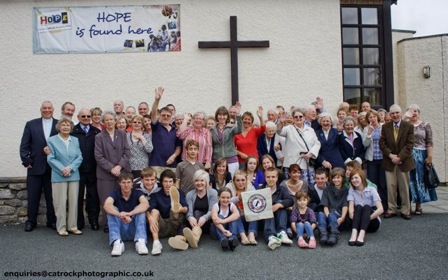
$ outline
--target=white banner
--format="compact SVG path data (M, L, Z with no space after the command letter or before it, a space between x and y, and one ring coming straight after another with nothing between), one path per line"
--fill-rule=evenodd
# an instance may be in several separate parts
M272 206L272 194L270 188L265 188L257 190L244 192L241 194L243 202L244 212L245 217L246 221L253 221L271 218L273 217Z
M73 53L144 52L181 51L180 22L180 5L152 5L150 6L123 6L89 7L34 8L34 20L33 37L34 53Z

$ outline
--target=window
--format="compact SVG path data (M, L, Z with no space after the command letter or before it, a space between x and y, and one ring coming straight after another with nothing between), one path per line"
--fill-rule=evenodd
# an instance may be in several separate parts
M386 90L385 81L384 77L386 73L392 76L391 63L385 63L385 36L383 25L384 9L387 8L390 16L390 0L380 3L389 2L388 5L384 4L361 4L355 1L343 0L341 3L341 29L343 80L343 96L344 100L351 104L359 104L365 101L369 101L373 107L387 107L393 98L393 91ZM386 92L392 95L392 99L386 96ZM390 32L390 24L386 31ZM391 51L391 45L386 48ZM388 84L389 89L394 86Z

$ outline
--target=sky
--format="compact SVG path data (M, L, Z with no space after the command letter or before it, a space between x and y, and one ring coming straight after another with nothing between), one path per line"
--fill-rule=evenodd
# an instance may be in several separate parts
M398 0L397 5L392 5L391 11L392 13L392 28L394 29L409 30L416 31L414 37L448 33L448 0Z

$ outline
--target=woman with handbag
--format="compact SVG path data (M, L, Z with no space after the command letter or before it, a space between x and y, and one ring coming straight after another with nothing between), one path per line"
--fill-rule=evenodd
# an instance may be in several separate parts
M414 147L412 152L416 168L410 172L410 189L411 201L416 204L414 215L422 215L422 203L433 201L437 201L437 195L435 189L430 186L425 185L424 175L425 173L425 164L432 164L433 152L432 130L430 124L421 120L420 115L420 108L417 104L413 104L408 107L406 114L409 118L409 122L414 125Z
M283 165L286 177L289 178L289 166L292 164L298 164L302 171L302 179L308 182L309 185L314 185L315 181L314 179L315 171L313 163L319 155L319 151L321 147L321 143L319 141L313 128L304 125L304 111L301 109L295 109L292 113L294 124L284 126L284 120L279 121L277 125L277 133L281 136L285 137L285 144L283 148L283 152L285 156Z

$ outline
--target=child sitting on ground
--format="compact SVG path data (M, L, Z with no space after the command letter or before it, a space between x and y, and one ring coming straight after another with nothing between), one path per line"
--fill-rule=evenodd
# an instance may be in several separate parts
M348 201L347 203L348 188L344 187L345 177L345 169L337 167L331 171L330 178L331 183L330 186L324 189L320 205L324 207L322 212L318 212L317 216L318 220L318 226L320 233L320 242L322 245L326 244L331 246L337 244L339 237L339 227L345 220L348 210Z
M316 217L314 212L311 208L307 207L309 201L309 197L307 193L303 191L296 192L295 199L296 200L291 215L291 228L296 232L298 240L298 246L301 248L308 248L312 249L316 248L316 242L313 231L316 226ZM309 242L307 243L304 237L305 232L308 239L309 237Z

